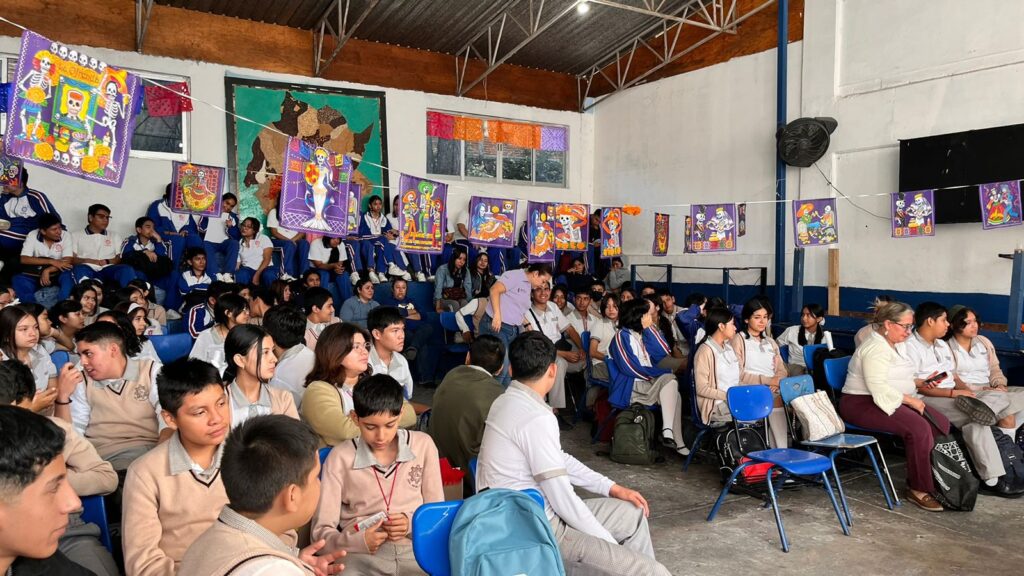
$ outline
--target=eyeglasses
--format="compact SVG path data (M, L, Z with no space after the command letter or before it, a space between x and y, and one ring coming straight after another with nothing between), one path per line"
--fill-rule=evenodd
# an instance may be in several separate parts
M353 343L353 351L357 351L361 349L368 352L372 347L372 342L364 342L362 343Z
M912 323L902 324L898 323L894 323L895 325L900 327L904 329L904 330L908 332L912 331L914 324Z

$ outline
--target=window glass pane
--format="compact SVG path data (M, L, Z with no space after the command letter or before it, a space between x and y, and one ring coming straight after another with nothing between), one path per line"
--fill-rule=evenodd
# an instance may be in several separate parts
M532 149L520 148L505 144L503 149L502 176L503 180L507 181L532 182Z
M427 137L427 172L431 174L461 176L461 141L457 140L444 139L436 137Z
M185 153L182 132L184 114L160 117L150 117L144 97L142 110L136 117L136 122L132 142L132 151L156 152L180 155ZM154 80L162 85L175 84L179 80Z
M565 185L565 152L559 151L544 151L538 150L536 153L536 172L535 181L538 183L544 183L560 185Z
M466 177L481 178L489 178L493 179L497 177L497 144L485 140L480 142L465 142L465 164L466 168L465 173Z

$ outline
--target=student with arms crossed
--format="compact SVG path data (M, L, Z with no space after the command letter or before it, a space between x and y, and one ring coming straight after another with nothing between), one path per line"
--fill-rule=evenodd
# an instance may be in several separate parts
M561 449L557 421L543 399L555 382L555 347L543 334L530 332L519 336L513 341L508 353L513 381L506 392L492 404L481 445L476 482L478 488L538 489L543 495L548 518L552 525L562 558L571 573L594 573L669 576L668 570L656 561L647 522L648 504L641 494L619 485L590 469ZM574 492L574 485L605 497L583 500Z

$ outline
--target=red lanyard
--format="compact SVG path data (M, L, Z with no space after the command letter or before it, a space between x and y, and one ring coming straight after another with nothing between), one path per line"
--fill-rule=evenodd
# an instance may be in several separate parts
M395 467L389 495L385 496L382 484L380 478L380 473L376 467L373 468L378 486L385 505L385 512L390 514L390 504L393 500L393 496L399 469L401 463L398 463Z

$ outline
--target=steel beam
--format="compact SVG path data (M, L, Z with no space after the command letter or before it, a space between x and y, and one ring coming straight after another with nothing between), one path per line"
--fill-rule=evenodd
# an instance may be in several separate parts
M334 0L321 17L314 29L314 43L313 47L314 63L314 76L319 77L330 65L347 42L375 7L379 4L380 0L368 0L362 12L357 15L351 14L353 0ZM329 36L334 40L334 47L327 59L323 58L324 39Z
M142 54L143 50L144 39L148 26L152 11L154 0L135 0L136 24L136 51Z
M787 318L785 294L785 273L786 223L788 219L787 200L786 164L776 154L776 193L775 212L776 212L774 281L775 287L775 315L779 318ZM788 0L778 0L777 39L777 77L776 81L777 107L776 131L787 123L788 49L788 31L789 27L788 10Z
M739 24L763 10L777 0L766 0L741 15L737 8L737 0L701 0L688 4L676 11L664 13L632 6L626 7L611 0L588 0L594 3L613 5L636 12L657 14L660 20L644 31L598 60L597 63L578 75L579 103L581 113L592 108L606 99L643 81L655 73L723 33L736 33ZM634 55L639 49L655 53L657 64L638 74L630 75ZM604 77L612 87L611 91L587 103L592 83L597 76ZM710 30L709 34L685 45L679 42L682 32L687 26ZM660 36L662 40L661 50L656 50L648 43L651 36ZM604 71L614 66L614 81Z

